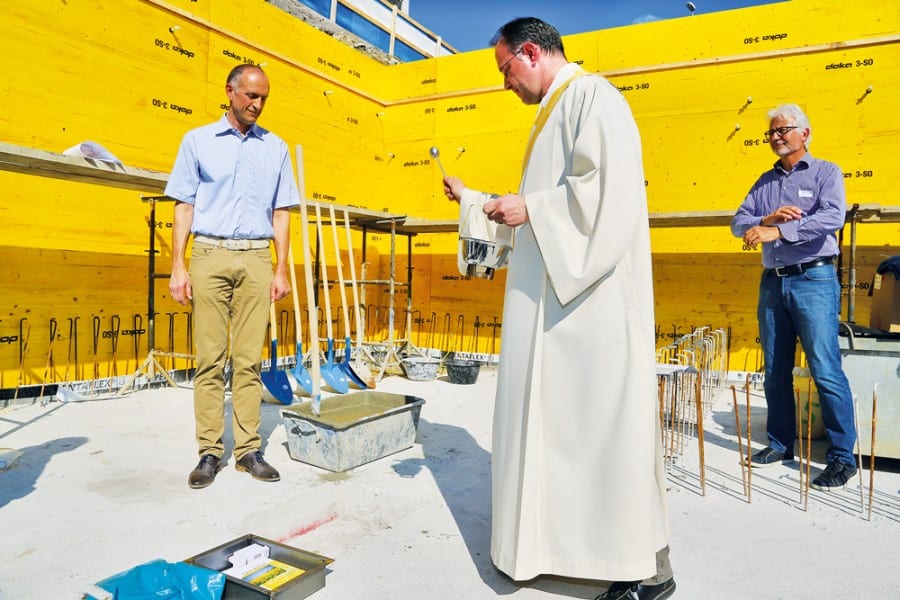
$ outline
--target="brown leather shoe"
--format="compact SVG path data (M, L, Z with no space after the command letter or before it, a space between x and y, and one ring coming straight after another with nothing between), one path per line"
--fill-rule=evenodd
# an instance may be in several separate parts
M239 471L249 472L252 477L258 480L271 482L280 481L280 476L278 471L264 460L262 451L257 451L248 452L237 461L235 468Z
M195 468L190 474L188 482L190 488L199 489L209 486L214 480L221 467L219 458L210 454L204 454Z

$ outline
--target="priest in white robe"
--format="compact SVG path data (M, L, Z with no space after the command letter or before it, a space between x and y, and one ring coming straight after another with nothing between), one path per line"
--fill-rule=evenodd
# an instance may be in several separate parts
M668 558L669 533L657 405L654 312L648 213L639 133L627 102L611 83L568 62L557 29L530 16L503 25L494 38L495 58L506 88L516 93L524 103L540 105L525 155L519 193L498 196L467 189L457 177L444 177L446 196L459 201L462 216L474 205L483 222L480 229L502 237L514 229L514 248L509 257L492 444L492 559L497 568L518 582L547 574L614 582L600 599L664 599L674 594L675 584Z

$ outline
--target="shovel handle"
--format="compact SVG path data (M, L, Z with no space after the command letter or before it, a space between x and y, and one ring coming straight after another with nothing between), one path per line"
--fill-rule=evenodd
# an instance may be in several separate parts
M276 316L275 305L274 303L270 303L269 315L270 325L269 329L270 333L270 341L273 346L277 343L278 335L277 337L276 322Z
M304 266L307 300L310 318L309 330L312 361L311 365L313 412L318 415L321 399L319 354L317 324L314 320L315 311L311 310L315 303L311 267L311 261L309 239L309 225L307 211L307 204L304 191L303 150L301 145L296 145L295 150L297 169L298 186L300 201L300 210L303 236Z
M343 274L343 269L342 260L340 254L340 247L338 235L338 228L335 217L334 205L329 204L329 215L331 222L332 236L336 257L335 261L339 284L345 337L349 339L350 333L349 313L347 303L347 298ZM346 350L349 352L349 343Z
M276 318L275 304L270 302L269 316L270 324L269 328L270 334L269 355L270 361L269 372L275 372L277 365L277 343Z
M302 327L296 276L294 259L293 258L293 245L289 244L288 249L289 273L292 291L292 297L295 320L295 326L297 343L302 346ZM298 363L302 361L302 357L297 357Z
M329 284L327 275L326 252L321 221L321 211L318 202L315 207L318 244L320 255L320 261L323 289L322 287L325 309L326 333L328 340L333 339Z

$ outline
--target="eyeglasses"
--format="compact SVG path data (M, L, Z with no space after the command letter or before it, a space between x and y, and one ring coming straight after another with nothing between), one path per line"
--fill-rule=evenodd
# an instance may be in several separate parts
M509 58L500 66L499 70L502 74L505 80L508 76L508 72L511 68L510 62L515 59L523 50L523 48L519 48L519 49L515 51L511 57Z
M784 126L768 130L764 133L764 137L765 141L768 141L777 134L778 136L782 138L790 131L799 127L797 126Z

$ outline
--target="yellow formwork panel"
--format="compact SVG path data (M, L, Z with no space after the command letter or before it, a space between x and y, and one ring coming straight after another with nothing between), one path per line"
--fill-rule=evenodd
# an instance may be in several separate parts
M141 1L175 15L182 14L186 14L206 20L211 18L212 10L213 6L219 3L219 0L141 0Z
M647 89L625 91L632 104L642 132L651 211L730 209L736 207L755 178L776 160L761 134L768 125L766 112L781 102L795 101L803 105L813 123L812 153L836 162L844 168L849 197L855 202L891 204L890 190L896 182L888 163L891 159L888 149L897 127L889 116L897 100L895 89L885 80L896 75L897 44L822 55L800 56L779 60L779 69L771 73L771 60L652 74L646 75ZM826 69L834 60L879 66L834 78ZM684 151L694 146L694 165ZM863 139L867 147L864 160L860 158ZM759 80L769 80L769 88L760 86ZM710 80L718 84L715 90L708 89ZM624 85L621 78L614 79L616 85ZM873 92L865 93L871 84Z
M442 89L441 80L443 70L442 66L448 63L441 57L431 59L391 65L384 77L386 84L383 88L384 92L384 98L388 98L393 102L401 102L408 99L414 100L440 93Z
M784 2L602 30L597 40L602 70L614 71L631 68L695 61L711 60L722 63L733 57L757 53L773 53L795 48L844 43L853 40L896 34L900 16L897 2L877 2L872 0L850 4L835 0L792 0Z
M387 101L398 102L447 95L462 95L471 90L484 89L502 89L502 83L493 60L493 50L485 49L390 66L387 74L394 83Z
M305 70L320 74L333 83L330 87L341 85L353 90L377 97L385 95L382 88L386 66L351 47L321 32L299 19L262 0L217 0L213 3L211 20L224 31L233 34L238 40L247 40L274 57L280 57Z
M9 95L28 93L28 102L18 102L16 112L10 113L6 101L0 120L9 123L4 128L4 141L58 152L87 139L99 141L127 164L138 164L154 167L160 166L145 149L146 141L182 129L184 113L177 108L182 97L195 103L199 89L197 83L205 77L205 34L179 18L147 10L143 3L75 2L67 3L15 1L4 4L6 11L0 43L6 57L17 66L18 75L10 80ZM180 25L178 42L167 28Z
M0 206L0 220L3 224L3 244L13 247L50 249L72 251L105 252L140 255L144 254L149 240L146 219L148 209L146 203L141 202L141 193L98 185L80 184L0 171L0 188L10 192Z

